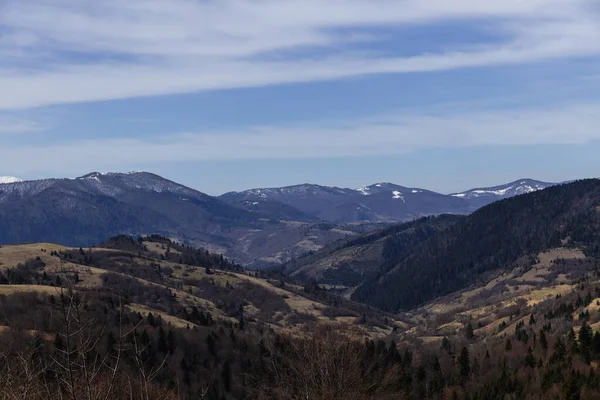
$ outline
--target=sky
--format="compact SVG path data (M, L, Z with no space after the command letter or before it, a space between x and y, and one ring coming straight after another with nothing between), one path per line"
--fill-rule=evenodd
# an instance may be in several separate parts
M0 174L27 179L80 176L90 172L150 171L213 195L242 189L310 183L358 188L379 181L449 193L528 177L550 182L600 176L600 0L131 0L0 0Z

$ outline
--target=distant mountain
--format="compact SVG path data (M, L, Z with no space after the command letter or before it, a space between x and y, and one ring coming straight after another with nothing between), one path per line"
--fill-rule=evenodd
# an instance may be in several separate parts
M224 233L233 228L255 226L256 218L246 211L232 206L210 196L150 173L137 172L128 174L114 173L105 174L93 173L74 179L51 179L0 184L0 224L3 228L0 232L0 243L12 243L46 241L79 246L97 242L108 236L121 233L158 233L200 243L225 242Z
M542 182L530 179L522 179L503 185L485 188L477 188L469 190L465 192L451 194L451 196L463 199L469 202L474 208L478 208L499 200L533 192L545 189L551 186L557 185L557 183Z
M232 204L147 172L116 173L101 173L95 172L73 179L50 179L0 184L0 244L31 242L51 242L74 246L88 246L116 234L160 234L196 246L201 246L223 254L244 265L261 266L281 263L310 251L314 251L329 243L363 233L376 227L372 224L344 227L324 224L315 217L279 202Z
M18 178L7 176L0 176L0 184L5 184L10 183L21 182L22 180Z
M352 238L391 223L411 221L424 216L444 214L468 214L477 207L472 201L491 200L489 196L475 196L469 192L452 196L417 188L409 188L389 183L378 183L358 189L348 189L307 184L280 188L252 190L228 193L217 198L147 172L115 173L94 172L74 179L48 179L33 181L22 181L3 178L0 190L0 243L53 242L74 246L87 246L117 234L160 234L196 246L201 246L223 254L242 264L260 267L287 262L308 252L314 252L331 243ZM519 189L512 188L504 194L519 193Z
M357 189L350 189L307 184L280 188L254 189L241 192L233 192L224 194L219 198L231 204L239 204L243 202L248 202L252 204L260 204L264 202L279 202L295 208L303 213L325 221L337 223L370 222L392 222L412 220L423 216L447 213L462 214L469 212L470 204L463 199L417 188L409 188L389 183L378 183L370 186Z

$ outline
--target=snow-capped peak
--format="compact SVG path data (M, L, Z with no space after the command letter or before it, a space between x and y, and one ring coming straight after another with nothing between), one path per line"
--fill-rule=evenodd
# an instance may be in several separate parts
M488 197L505 198L534 192L555 185L554 183L541 182L529 179L523 179L504 185L487 188L477 188L465 192L452 194L452 196L460 198L470 199L482 197Z
M0 184L6 184L11 183L22 182L22 180L18 178L9 176L0 176Z
M359 188L355 190L366 196L370 194L369 189L368 187L362 187L364 188Z
M391 190L395 190L400 187L396 185L388 182L379 182L381 183L376 183L369 186L355 189L358 192L366 196L383 192Z

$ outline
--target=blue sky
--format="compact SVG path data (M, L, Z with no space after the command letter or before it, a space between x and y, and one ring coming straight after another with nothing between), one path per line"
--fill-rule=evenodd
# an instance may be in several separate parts
M73 177L92 171L148 170L212 194L255 187L288 185L307 182L352 187L383 181L447 192L501 183L523 177L552 181L599 176L600 156L600 3L596 0L511 0L484 2L477 0L169 0L27 0L0 0L0 174L29 179L60 176Z

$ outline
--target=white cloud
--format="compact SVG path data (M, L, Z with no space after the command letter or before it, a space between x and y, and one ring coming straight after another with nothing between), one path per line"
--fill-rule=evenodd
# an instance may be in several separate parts
M588 128L600 125L600 103L545 109L481 111L466 113L429 114L401 113L374 118L344 122L343 126L333 125L326 127L320 125L256 127L237 132L205 132L172 134L157 138L128 138L62 141L54 144L26 145L8 147L0 146L0 170L12 168L17 164L21 174L77 175L92 170L124 170L140 165L161 165L180 162L198 162L216 160L291 158L309 158L386 155L401 154L434 147L449 148L504 145L579 144L600 139L600 130ZM68 157L56 157L60 154L68 154Z
M105 100L230 88L262 86L272 84L336 79L368 74L421 72L485 66L534 62L564 58L600 56L600 26L594 0L514 0L492 1L468 0L328 0L325 4L324 0L168 0L30 0L12 2L0 14L4 28L0 29L0 109L19 109L56 104ZM468 47L462 43L449 43L447 50L422 49L421 53L411 57L400 54L383 55L361 52L347 42L377 40L366 28L377 27L409 27L417 24L427 27L446 21L485 22L484 26L500 38L499 42ZM288 50L303 49L327 49L327 56L313 54L289 56ZM343 36L335 28L347 28Z

